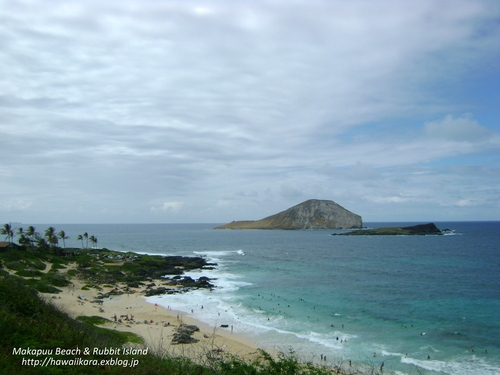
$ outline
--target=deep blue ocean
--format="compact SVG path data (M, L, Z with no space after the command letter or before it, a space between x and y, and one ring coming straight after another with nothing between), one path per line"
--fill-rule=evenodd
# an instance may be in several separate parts
M321 355L326 356L329 363L351 362L379 367L384 362L384 370L404 374L420 374L487 375L500 374L500 222L435 222L440 229L454 229L454 234L438 236L331 236L332 231L316 231L212 230L218 224L153 224L53 225L57 231L62 229L72 238L66 241L66 246L81 246L76 236L85 232L98 238L98 246L116 250L170 255L203 256L218 264L217 269L191 273L192 277L206 276L217 279L215 291L199 290L184 294L149 298L151 302L168 306L213 326L232 325L235 332L266 348L286 350L293 348L302 359L319 361ZM370 228L411 225L418 223L363 223ZM37 230L42 232L50 225L37 225Z

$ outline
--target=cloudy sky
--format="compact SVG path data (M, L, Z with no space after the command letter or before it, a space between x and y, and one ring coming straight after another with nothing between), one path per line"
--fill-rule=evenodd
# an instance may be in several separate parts
M38 223L171 223L194 222L222 223L242 219L260 219L311 198L333 200L369 221L500 220L500 2L494 0L454 1L434 0L405 1L365 0L180 1L160 0L46 0L32 1L0 0L0 222Z

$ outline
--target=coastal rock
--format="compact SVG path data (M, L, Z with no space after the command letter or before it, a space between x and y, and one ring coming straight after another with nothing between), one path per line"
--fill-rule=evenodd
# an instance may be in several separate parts
M164 287L159 287L157 288L151 288L146 290L145 292L145 296L148 297L157 295L170 294L168 293L172 290Z
M302 229L350 229L362 227L362 217L347 210L333 201L312 199L301 203L286 210L281 212L256 221L234 221L228 224L217 227L214 229L287 229L291 230Z
M174 333L173 336L171 343L175 345L176 344L186 344L195 343L199 341L199 340L192 337L189 334L185 333Z
M184 286L184 287L197 288L211 288L215 287L214 285L209 282L209 278L203 276L195 280L188 276L186 276L179 280L177 284Z
M199 327L195 326L197 325L192 325L182 324L176 329L176 333L173 334L172 344L188 344L198 342L199 340L194 338L191 336L195 331L199 331Z
M191 331L190 335L191 334L196 331L198 331L201 329L198 326L194 325L190 325L183 323L179 326L181 327L190 331Z
M422 224L413 226L403 227L387 227L374 229L364 230L358 230L346 233L336 234L331 235L441 235L444 233L433 223L429 223L427 224Z

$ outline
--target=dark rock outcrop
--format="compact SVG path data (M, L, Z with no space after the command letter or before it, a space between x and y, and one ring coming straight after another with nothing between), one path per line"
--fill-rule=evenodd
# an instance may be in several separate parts
M145 296L147 297L159 295L169 294L173 294L173 292L178 292L171 289L163 287L159 287L157 288L151 288L146 290L145 292Z
M209 282L211 280L210 279L204 276L201 277L196 280L192 279L193 278L186 276L188 277L184 277L178 281L178 284L184 286L184 287L197 288L214 288L215 286Z
M195 331L199 331L199 327L195 326L197 325L192 325L182 324L176 329L176 333L173 334L172 343L173 344L188 344L198 342L199 340L194 338L191 336Z
M158 295L183 293L193 289L204 288L210 289L215 288L215 285L210 283L210 279L204 276L201 277L195 280L188 276L183 277L177 276L171 279L166 279L166 282L162 285L167 285L180 287L177 289L168 288L161 286L156 288L148 287L144 292L146 297Z
M347 210L333 201L311 199L290 208L284 211L257 221L234 221L228 224L217 227L214 229L349 229L362 227L362 217Z

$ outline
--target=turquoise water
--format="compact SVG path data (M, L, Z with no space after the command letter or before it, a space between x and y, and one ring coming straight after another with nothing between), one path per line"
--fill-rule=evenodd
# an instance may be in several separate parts
M454 235L438 236L388 236L354 237L330 236L330 231L215 231L210 224L184 225L54 225L57 230L62 229L73 239L67 241L67 246L79 246L75 236L84 232L97 236L99 246L117 250L164 254L195 255L205 256L219 264L216 270L192 273L195 278L204 275L215 278L218 288L213 291L199 290L181 295L150 297L151 301L183 311L188 315L217 327L223 324L233 325L235 333L242 334L264 347L285 349L291 347L307 360L318 360L322 353L333 363L352 361L356 363L378 366L404 374L500 374L500 222L453 222L436 224L441 228L455 229ZM365 223L368 227L400 226L412 223ZM37 229L42 231L49 225L39 225Z

